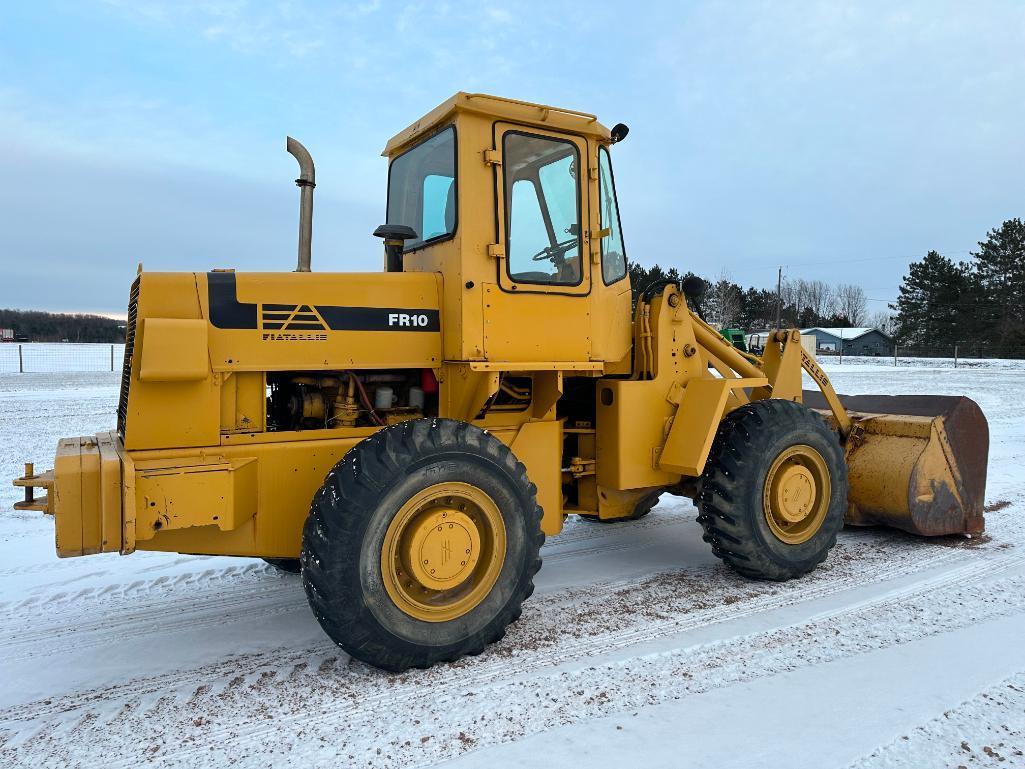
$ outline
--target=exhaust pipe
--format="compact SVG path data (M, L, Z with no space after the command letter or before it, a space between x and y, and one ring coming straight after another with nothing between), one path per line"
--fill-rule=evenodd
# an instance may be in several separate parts
M307 149L298 141L290 137L286 137L286 150L295 157L299 164L300 170L300 176L294 181L301 191L300 200L300 210L297 272L311 272L311 265L312 218L313 208L313 191L315 187L315 167L311 156Z

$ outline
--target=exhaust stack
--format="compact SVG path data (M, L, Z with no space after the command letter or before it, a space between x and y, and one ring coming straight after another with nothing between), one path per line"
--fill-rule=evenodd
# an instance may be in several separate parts
M300 176L294 181L301 191L300 200L300 210L297 272L311 272L311 265L312 219L313 207L313 191L315 187L315 167L311 156L307 149L298 141L290 137L286 137L286 150L297 159L300 167Z

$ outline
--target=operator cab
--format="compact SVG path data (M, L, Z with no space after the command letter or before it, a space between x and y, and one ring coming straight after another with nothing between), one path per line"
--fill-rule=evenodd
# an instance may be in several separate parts
M460 333L446 338L446 359L520 362L573 361L588 370L600 370L604 361L624 362L630 349L630 293L626 259L608 147L626 135L625 125L609 131L593 115L480 94L459 93L392 139L383 152L390 159L386 222L375 234L385 239L387 271L426 271L444 275L444 323L460 318ZM577 329L553 341L550 332L553 323Z

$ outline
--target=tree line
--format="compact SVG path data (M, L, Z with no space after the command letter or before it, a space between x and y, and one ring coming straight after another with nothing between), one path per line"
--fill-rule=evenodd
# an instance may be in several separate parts
M698 301L701 313L707 322L719 328L740 328L750 331L776 328L778 311L780 325L784 327L842 327L877 326L886 331L891 323L888 313L869 314L867 298L861 286L843 283L832 285L820 280L790 279L782 281L779 293L774 289L743 287L732 281L725 272L713 281L702 277L707 287L705 293ZM691 271L681 275L674 266L666 269L657 264L649 269L631 262L630 271L634 299L649 285L658 280L681 280L694 275Z
M896 335L899 343L925 354L952 350L956 344L961 354L977 357L1025 358L1025 220L1014 218L991 230L968 261L955 262L934 250L910 265L908 274L904 277L896 304L889 305L895 312Z
M777 327L777 311L781 327L876 327L894 338L905 355L952 355L956 346L960 355L974 357L1025 358L1025 220L1015 218L990 231L967 261L955 262L936 251L929 251L922 259L911 263L900 287L896 303L888 305L889 310L870 312L864 290L856 284L829 284L819 280L789 279L782 281L778 294L775 288L741 287L724 272L713 281L691 272L681 273L674 267L629 265L634 299L652 282L662 280L681 280L690 276L701 277L708 288L698 302L705 320L720 328L738 328L754 331Z
M31 311L11 309L0 309L0 328L13 330L16 338L36 342L63 342L124 343L124 322L100 316L88 314L62 314L39 311Z

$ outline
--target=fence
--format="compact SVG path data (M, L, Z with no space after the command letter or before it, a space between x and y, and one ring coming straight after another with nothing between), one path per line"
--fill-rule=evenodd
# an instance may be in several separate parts
M35 343L2 343L0 347L0 373L38 373L104 371L111 372L120 371L123 363L125 344Z
M104 371L109 372L121 372L125 344L52 343L1 343L0 348L0 373L42 373ZM832 365L877 365L942 367L959 368L990 367L997 363L1012 367L1025 367L1024 360L999 360L985 356L981 350L970 348L964 349L956 345L947 347L911 348L897 348L895 355L873 357L832 354L819 351L816 356L821 363Z
M818 350L816 356L820 363L826 363L836 365L853 364L929 366L934 367L968 368L989 367L999 362L1013 368L1025 367L1025 347L1002 348L1008 354L998 358L992 351L970 344L962 344L904 347L896 345L892 354L873 356L856 355L832 351Z

